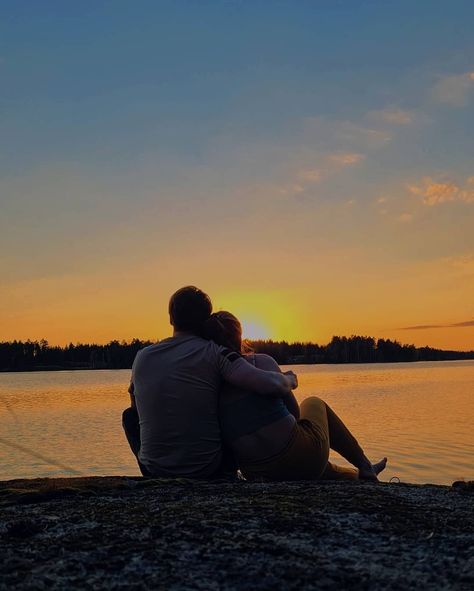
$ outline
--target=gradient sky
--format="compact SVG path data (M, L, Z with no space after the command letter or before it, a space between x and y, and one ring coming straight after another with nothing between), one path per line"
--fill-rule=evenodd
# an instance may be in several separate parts
M364 334L447 348L474 349L474 2L470 1L222 1L218 2L104 1L83 2L0 0L0 273L0 340L44 337L53 343L131 338L162 338L170 334L166 311L168 296L180 286L193 283L209 292L218 308L227 308L241 316L247 336L326 341L334 334Z

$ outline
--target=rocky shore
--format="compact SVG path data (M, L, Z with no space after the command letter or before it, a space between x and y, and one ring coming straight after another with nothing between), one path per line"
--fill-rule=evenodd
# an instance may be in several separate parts
M60 479L19 480L0 483L0 589L174 589L230 590L373 589L474 589L474 497L472 486L464 483L452 487L357 483L307 483L250 484L243 482L196 483L184 480L153 480L109 477Z

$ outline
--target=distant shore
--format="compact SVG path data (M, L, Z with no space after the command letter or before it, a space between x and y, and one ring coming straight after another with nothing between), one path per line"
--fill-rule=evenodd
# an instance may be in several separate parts
M457 487L426 485L308 482L254 484L241 482L198 483L185 480L146 480L138 478L108 477L22 480L0 482L0 589L113 589L117 588L254 590L275 589L394 589L398 588L471 589L474 585L474 530L473 493L467 484Z
M63 371L76 371L131 370L131 366L123 367L102 367L80 366L32 366L34 367L12 368L0 368L0 373L23 373L40 372ZM332 363L328 362L293 361L282 363L282 365L372 365L391 364L395 365L401 363L413 363L459 361L468 361L474 359L470 357L461 357L459 358L442 359L432 360L394 361L387 361L335 362Z

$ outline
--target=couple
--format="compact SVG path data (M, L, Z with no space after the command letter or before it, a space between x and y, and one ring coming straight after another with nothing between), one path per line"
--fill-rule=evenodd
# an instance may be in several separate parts
M268 355L245 353L242 346L241 326L237 318L228 312L212 313L211 299L195 286L179 289L169 300L169 313L174 335L139 351L133 364L130 388L131 407L123 412L123 424L127 438L144 476L211 479L240 470L246 479L275 481L296 480L376 480L379 473L386 467L386 458L375 464L371 463L354 437L341 420L325 402L315 397L308 398L299 406L292 392L298 384L296 375L292 371L282 372L274 359ZM343 468L328 462L330 448L335 450L352 464L355 468Z

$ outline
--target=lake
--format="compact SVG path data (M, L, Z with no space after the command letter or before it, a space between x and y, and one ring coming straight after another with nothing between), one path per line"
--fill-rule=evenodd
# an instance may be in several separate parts
M404 482L449 484L456 479L474 479L474 361L344 365L298 365L289 367L298 374L300 385L295 393L300 401L313 394L323 398L345 421L357 437L371 459L376 460L385 455L389 457L389 465L383 476L383 481L397 475ZM128 370L101 370L97 371L79 371L8 373L0 374L0 480L30 477L88 475L135 475L139 473L121 428L121 412L128 404L127 388L130 374ZM333 460L343 462L334 455Z

